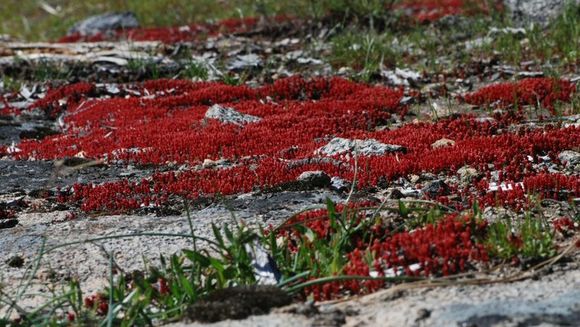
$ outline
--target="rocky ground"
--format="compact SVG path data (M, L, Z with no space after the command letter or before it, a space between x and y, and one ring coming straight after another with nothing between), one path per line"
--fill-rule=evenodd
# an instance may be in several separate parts
M563 11L556 0L541 18L523 4L505 1L517 25L506 24L488 14L472 16L462 10L401 8L395 21L384 19L377 30L359 29L365 18L352 26L331 16L322 20L290 18L250 20L226 25L193 25L168 31L152 29L84 36L76 30L58 43L0 42L0 95L0 275L2 283L0 308L14 326L27 310L34 310L72 281L78 281L84 294L96 294L108 285L111 271L123 275L161 264L160 255L167 257L193 246L190 233L212 239L212 223L221 228L240 222L254 230L267 226L282 227L300 211L325 208L329 198L336 203L367 203L389 210L380 216L381 228L394 234L402 228L413 236L449 214L471 212L474 202L482 206L477 216L493 227L510 220L507 245L485 238L492 260L481 262L470 258L469 268L429 275L417 259L418 270L431 278L416 282L387 284L375 293L357 295L347 287L323 301L314 301L314 291L295 297L294 304L240 320L227 319L214 325L285 326L292 324L319 326L483 326L574 325L580 316L578 230L580 193L579 103L576 87L580 79L578 38L569 46L553 47L539 39L565 35L570 22L554 20ZM547 228L528 235L521 226L530 216ZM171 326L202 325L193 314L185 314ZM181 114L192 137L181 133ZM124 113L125 108L143 110L143 116ZM548 247L533 245L548 236ZM579 19L577 6L566 14ZM529 27L530 19L541 27ZM394 264L384 271L400 269ZM405 213L405 202L413 212Z

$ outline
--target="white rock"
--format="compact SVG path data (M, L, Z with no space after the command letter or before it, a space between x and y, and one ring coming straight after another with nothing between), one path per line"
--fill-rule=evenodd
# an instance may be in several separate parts
M561 162L567 166L573 166L577 164L580 164L580 153L579 153L575 151L567 150L566 150L561 152L558 156L558 158Z
M379 155L383 155L387 153L400 152L405 152L406 148L399 145L385 144L373 139L362 140L354 139L354 140L336 137L331 140L328 144L316 150L314 154L321 154L330 156L343 154L353 152L366 156Z
M233 124L241 126L248 123L252 123L259 122L262 118L254 116L240 113L232 108L224 107L218 104L215 104L208 109L205 115L205 119L213 119L218 120L224 123Z
M442 148L451 146L455 145L456 142L453 140L445 138L443 138L434 142L431 146L434 149Z
M390 81L393 85L403 85L408 86L410 85L409 81L415 82L421 80L421 73L408 69L404 69L396 68L395 71L389 70L382 70L381 75Z
M246 55L239 55L228 65L228 69L233 70L241 70L251 68L255 68L261 65L261 59L258 55L254 54L248 54Z

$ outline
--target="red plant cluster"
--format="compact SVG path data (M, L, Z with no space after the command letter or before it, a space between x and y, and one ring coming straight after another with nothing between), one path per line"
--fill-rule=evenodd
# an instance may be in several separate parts
M532 204L526 196L531 195L539 196L544 199L552 199L556 200L567 201L580 195L580 177L576 176L568 176L561 174L553 174L540 172L537 174L531 175L524 178L522 183L509 182L505 182L506 190L499 190L495 192L489 192L484 196L478 199L479 203L485 206L498 206L511 207L520 210L527 209ZM489 188L485 182L478 188L483 191Z
M254 17L247 18L235 18L225 19L215 23L202 23L179 26L121 29L108 33L101 33L90 35L75 34L62 37L57 42L62 43L85 42L116 41L124 39L134 41L159 41L165 43L172 43L194 41L220 34L232 34L248 32L254 30L259 24L259 19ZM492 10L501 10L502 6L497 4L490 7L489 2L464 0L406 0L396 5L396 8L409 11L414 20L422 23L435 21L445 16L454 15L464 15L487 14ZM287 16L276 16L272 19L278 23L287 22L292 19Z
M480 262L487 262L489 258L486 248L475 240L485 234L487 226L485 221L477 222L471 217L459 217L454 214L447 216L437 223L427 225L423 228L411 232L405 231L385 238L382 234L375 235L375 241L364 248L358 248L348 254L348 262L343 273L350 276L369 276L373 270L377 276L385 276L386 272L397 275L414 276L448 275L466 271L470 265ZM384 287L385 282L381 280L352 280L350 281L336 282L313 286L308 289L307 293L313 295L316 300L327 300L338 296L347 291L354 294L369 293ZM372 259L369 263L369 252Z
M366 130L389 118L391 112L404 113L404 108L398 105L403 92L381 87L370 87L338 79L319 79L307 82L299 78L290 78L259 89L252 89L246 86L230 86L217 83L190 83L190 89L173 95L157 96L153 99L135 98L85 101L82 105L69 105L65 121L68 127L66 134L46 139L40 142L24 142L20 145L22 158L51 159L66 156L73 156L82 151L89 157L129 160L144 163L164 164L168 162L187 163L197 163L206 159L235 158L258 155L273 155L296 145L303 148L300 152L309 153L319 146L315 140L348 130ZM217 121L208 121L203 119L206 110L213 102L234 108L238 111L263 118L261 122L242 127L234 124L224 125ZM54 97L33 105L39 107L43 105L54 106ZM280 102L262 100L268 96ZM76 84L67 89L76 89Z
M251 18L235 18L225 19L215 23L209 23L191 24L183 26L163 27L137 28L120 30L107 34L102 33L84 36L80 34L75 34L63 37L58 40L59 43L87 42L116 41L124 39L134 41L158 41L169 44L172 43L194 41L219 34L232 34L248 32L256 28L259 22L258 18L249 17ZM277 22L282 22L290 20L285 16L277 16L273 18Z
M115 164L132 163L175 167L185 165L179 171L158 173L141 181L120 181L97 185L76 185L70 200L81 202L85 211L119 211L161 205L174 195L192 198L232 194L276 186L292 181L306 170L324 170L328 175L350 180L354 179L353 158L339 156L331 160L323 160L316 151L334 137L354 139L374 139L382 143L402 145L407 152L377 156L359 156L358 161L357 187L373 187L382 182L424 172L454 174L461 166L470 165L485 176L474 185L479 193L472 196L469 202L482 201L489 204L500 203L507 205L518 205L525 200L525 191L487 192L492 172L499 171L499 182L522 183L544 196L578 194L578 177L572 176L565 180L543 177L544 171L533 167L541 155L556 158L560 151L575 147L580 136L580 128L552 126L541 129L520 129L516 132L507 132L509 125L521 122L523 116L518 113L496 114L492 120L481 120L469 115L441 120L435 123L409 124L394 130L374 128L386 124L392 113L405 114L406 108L400 105L401 91L355 83L340 78L307 80L293 76L259 88L225 85L220 83L161 80L144 82L133 88L143 96L89 99L94 89L91 84L75 84L49 92L48 96L32 106L55 112L55 108L66 109L64 133L39 140L24 140L18 146L22 151L13 155L17 158L51 160L68 156L82 155ZM260 121L242 126L204 119L205 111L214 104L230 107L241 113L260 117ZM206 159L228 161L231 167L221 169L201 168ZM434 149L431 144L443 138L455 140L455 145ZM458 189L459 194L469 197L474 191Z
M567 217L562 217L555 219L552 223L552 224L555 230L559 232L565 236L567 236L571 235L574 231L574 230L578 229L577 224L576 226L574 222L571 218Z
M528 78L517 82L510 82L493 84L468 94L463 97L467 103L481 106L496 105L500 107L505 107L515 105L527 105L540 106L552 110L556 101L569 102L575 90L575 85L567 80L558 80L550 78Z
M44 98L37 100L30 106L33 108L42 108L50 117L55 118L63 111L65 107L73 107L77 106L80 100L89 96L95 91L95 87L93 84L85 82L82 82L73 84L49 90Z
M485 221L477 222L471 217L459 217L455 214L446 216L443 220L435 224L429 224L423 228L415 231L398 233L381 243L376 243L371 246L371 250L376 253L376 257L385 268L397 268L402 267L406 275L417 275L429 276L433 274L440 274L447 275L457 273L465 270L469 262L488 261L487 252L483 246L475 242L475 237L483 235L487 226ZM408 267L413 264L419 264L421 268L417 270L413 270Z
M525 187L528 192L536 193L541 195L545 198L550 198L556 200L567 200L573 197L580 195L580 177L577 175L568 176L561 174L554 174L542 173L537 175L528 177L523 180Z
M107 314L109 306L108 305L109 300L108 299L103 293L98 293L84 298L84 304L85 308L95 310L95 311L98 315L103 316Z
M419 23L432 22L446 16L457 15L466 15L487 14L493 10L503 10L500 2L490 6L490 2L486 1L454 0L406 0L399 3L395 8L399 8L412 11L412 15Z
M62 43L85 42L116 41L124 39L134 41L159 41L165 43L172 43L194 41L220 34L232 34L248 32L254 30L259 24L259 19L254 17L247 18L235 18L225 19L215 23L200 23L181 26L121 29L108 33L101 33L90 35L75 34L62 37L57 42ZM501 2L497 1L492 5L487 1L459 0L404 0L394 7L409 12L412 18L420 23L435 21L445 16L454 15L465 15L488 14L493 10L503 10ZM278 23L292 21L289 16L276 16L272 19Z

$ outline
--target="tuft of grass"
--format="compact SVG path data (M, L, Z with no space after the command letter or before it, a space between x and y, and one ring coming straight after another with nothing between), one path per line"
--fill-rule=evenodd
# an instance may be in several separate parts
M563 65L576 64L580 58L580 4L575 4L571 1L562 13L546 27L538 25L527 26L525 38L521 38L515 35L508 33L498 35L491 43L481 47L481 55L488 56L493 56L504 62L517 65L526 60L534 60L543 61L555 59L554 64L559 65ZM500 28L509 27L513 25L509 20L495 20L494 24Z
M195 80L199 80L203 81L207 80L209 76L209 72L207 67L201 63L194 61L192 61L185 65L185 66L181 72L180 71L180 75L189 79Z
M332 51L329 62L336 67L348 66L359 72L362 80L369 81L373 75L379 74L382 67L394 67L399 60L400 54L395 51L392 46L395 37L388 33L379 34L374 32L364 32L351 30L340 34L331 39Z
M5 75L2 76L0 91L7 93L15 93L19 91L20 90L22 86L22 82L18 79Z
M158 79L162 77L158 67L159 67L156 62L152 60L142 59L129 59L126 67L129 71L137 74L141 76L147 77L151 79Z
M506 259L510 259L517 257L527 260L536 260L550 257L554 255L556 251L554 244L554 236L549 224L541 219L534 217L528 211L522 221L514 223L508 218L494 223L489 226L487 238L485 242L488 246L491 254L499 258Z

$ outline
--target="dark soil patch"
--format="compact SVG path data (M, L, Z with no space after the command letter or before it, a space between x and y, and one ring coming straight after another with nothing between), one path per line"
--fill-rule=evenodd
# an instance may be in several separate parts
M228 319L243 319L251 315L259 315L266 314L273 308L289 305L293 300L287 293L276 287L272 286L256 286L240 286L217 290L205 298L188 308L187 314L188 318L195 321L208 322L215 322Z

